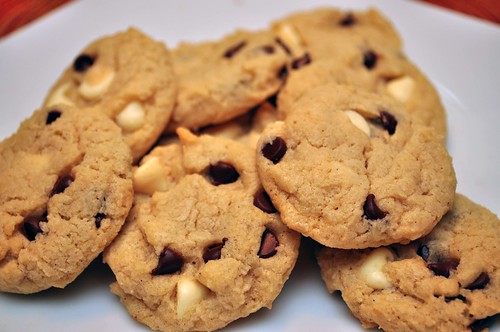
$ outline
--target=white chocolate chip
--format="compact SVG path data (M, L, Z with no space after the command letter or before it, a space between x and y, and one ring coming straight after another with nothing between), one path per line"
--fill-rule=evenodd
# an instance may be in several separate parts
M107 91L113 80L115 73L111 68L101 66L97 66L93 65L87 72L83 81L79 87L78 91L81 96L89 100L94 100L102 96Z
M352 123L358 128L363 131L366 135L370 136L371 131L370 130L368 123L366 121L363 116L362 116L358 113L357 112L348 110L344 112L349 118Z
M49 107L62 104L65 105L73 106L74 104L66 95L71 85L70 82L66 82L58 87L51 95L48 100L47 105Z
M414 86L414 80L408 76L404 76L399 78L391 80L387 85L387 90L391 96L399 101L403 102L407 102L413 92Z
M394 255L391 250L382 247L373 250L368 256L365 260L361 267L361 278L365 281L367 285L375 289L384 289L392 286L391 282L383 272L382 270L385 264L389 262L394 260Z
M303 55L305 51L305 47L304 42L297 29L293 26L287 23L278 23L274 28L276 33L281 40L288 48L293 56L299 56Z
M141 103L137 102L130 102L116 117L116 122L120 127L126 131L131 132L136 130L142 127L144 123L145 116L145 112L143 107Z
M185 313L193 306L198 303L206 297L209 293L209 289L197 281L190 278L184 277L179 280L177 284L177 312L178 318L182 318Z
M168 188L168 180L166 172L162 167L159 160L157 156L153 156L135 170L133 177L133 181L134 191L145 194L152 194L157 191L166 191Z

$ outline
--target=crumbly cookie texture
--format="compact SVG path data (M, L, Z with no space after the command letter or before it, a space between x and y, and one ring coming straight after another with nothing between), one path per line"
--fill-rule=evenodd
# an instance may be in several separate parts
M286 67L290 58L284 49L276 40L276 35L271 31L258 31L254 32L239 30L218 41L195 44L182 43L173 51L175 72L179 82L179 90L177 101L172 120L167 129L172 132L178 127L185 127L193 129L224 122L243 114L276 93L283 83Z
M362 250L341 250L324 248L319 251L317 257L323 278L330 292L341 291L343 297L352 312L362 323L365 328L379 328L385 331L479 331L486 327L488 318L500 313L500 270L499 255L500 225L499 220L494 214L458 193L453 208L428 236L417 240L407 245L395 245L390 247Z
M45 106L60 104L74 105L84 111L88 108L96 108L104 113L114 120L121 129L136 161L147 152L162 133L171 116L176 96L176 81L173 70L171 54L164 44L153 40L135 28L98 39L83 49L51 89L44 103Z
M279 112L287 114L294 101L310 88L329 82L354 84L374 92L385 94L404 104L413 117L415 122L435 128L441 135L446 136L446 114L436 90L432 84L404 55L400 38L390 22L374 9L365 11L345 12L333 9L321 9L313 11L298 13L275 22L272 28L282 35L283 42L300 46L295 48L294 61L286 82L278 97ZM298 61L306 57L307 61Z
M263 193L256 171L254 149L235 141L207 135L196 136L184 128L178 130L182 144L156 147L136 172L156 158L168 184L165 188L151 191L147 194L137 194L134 207L122 232L105 252L104 259L115 273L117 281L110 288L120 299L133 318L155 330L170 331L207 331L221 328L240 317L244 317L264 307L271 308L272 303L279 294L297 259L300 235L288 229L281 221L268 197ZM183 151L179 154L174 152L181 146ZM177 158L180 154L181 163Z
M118 127L104 115L96 111L80 112L70 107L61 105L56 108L50 108L38 111L22 123L17 133L0 143L0 291L19 293L33 293L52 287L62 288L74 280L94 258L98 256L117 234L123 224L131 206L133 197L131 164L132 160L129 147L125 143Z
M266 127L258 143L257 158L258 171L264 187L279 211L284 223L293 229L329 247L355 249L398 243L407 243L430 232L443 215L451 208L456 185L455 175L450 158L440 139L433 129L413 124L401 107L390 99L353 87L331 84L313 89L295 103L292 110L285 120L276 122Z

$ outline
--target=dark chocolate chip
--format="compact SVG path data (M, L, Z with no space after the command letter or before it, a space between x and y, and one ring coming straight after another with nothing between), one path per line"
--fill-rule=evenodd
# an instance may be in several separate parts
M61 112L57 110L53 110L48 112L46 120L46 125L49 125L55 121L61 116Z
M67 188L72 184L74 180L71 176L67 175L66 176L60 177L56 183L55 184L50 195L51 196L64 192L66 188Z
M184 263L184 260L181 255L170 249L167 246L162 252L159 257L158 262L158 266L152 270L151 275L159 275L172 274L176 272L180 271Z
M73 64L73 68L76 72L80 72L82 73L86 71L92 66L94 62L94 58L88 55L84 54L82 54L76 58Z
M227 58L231 58L237 53L246 45L246 41L243 41L239 43L230 48L224 53L224 57Z
M277 76L278 78L283 81L287 81L286 80L288 76L288 69L286 65L285 65L278 71Z
M381 210L377 205L375 201L375 195L370 193L367 197L363 207L365 217L370 220L374 220L381 219L385 217L387 213L386 212Z
M421 245L417 250L417 256L418 254L421 258L422 257L426 263L429 257L429 253L430 254L428 246L424 245Z
M29 241L33 241L38 233L42 233L42 230L40 226L40 222L47 222L47 216L48 215L44 214L41 216L29 216L25 218L22 226L23 232L25 236Z
M275 213L276 209L273 204L269 196L265 191L261 190L255 195L253 203L256 207L267 213Z
M213 244L207 247L203 256L203 259L205 263L209 261L210 260L217 260L221 258L221 251L224 246L224 245L228 238L224 238L222 242L220 243Z
M261 151L264 157L265 157L273 162L273 164L277 164L283 157L285 154L287 150L286 142L280 137L276 137L273 141L264 145Z
M342 19L339 23L341 26L346 27L354 25L356 22L356 20L353 14L351 13L347 13Z
M461 295L456 295L458 296L449 297L445 297L445 302L447 303L457 300L463 301L461 302L466 303L466 299L465 297Z
M292 69L296 70L305 66L311 63L311 59L309 53L305 53L304 55L299 58L293 60L291 64Z
M263 51L268 54L273 54L275 51L274 46L270 45L266 45L262 47Z
M225 162L219 162L213 165L210 165L209 170L209 176L213 185L217 186L221 184L227 184L232 183L238 180L240 174L236 170L233 165Z
M395 117L390 113L386 111L381 111L380 114L380 120L384 129L386 129L390 135L393 135L395 132L397 124L397 121Z
M368 69L372 69L375 67L377 60L377 56L373 51L369 50L370 51L366 51L363 55L363 62L364 66Z
M263 234L262 236L260 248L258 254L259 258L269 258L273 256L277 253L277 247L279 246L279 242L276 236L271 230L267 229L266 229Z
M106 215L102 213L98 213L95 217L95 222L96 228L100 228L102 220L106 218Z
M489 283L490 279L487 273L483 272L473 281L473 282L466 287L466 289L472 290L481 289L485 288L488 283Z
M471 332L479 332L484 330L485 329L490 327L494 324L495 320L495 316L498 316L499 315L494 315L494 316L490 316L482 319L477 320L471 324L470 323L469 327L471 330Z
M429 269L433 271L435 275L442 276L448 278L451 270L455 270L459 264L459 260L450 260L448 261L432 263L428 263L427 266Z
M291 55L291 52L289 48L280 38L276 38L275 40L277 43L277 44L281 46L285 52L289 55Z

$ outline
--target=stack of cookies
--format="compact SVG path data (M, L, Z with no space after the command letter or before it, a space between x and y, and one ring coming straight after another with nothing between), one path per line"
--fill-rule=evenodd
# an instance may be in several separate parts
M264 307L270 308L292 272L298 256L301 235L317 242L316 257L329 292L339 291L351 311L366 328L376 327L389 331L480 331L500 309L499 220L495 215L456 192L456 177L446 147L446 113L432 84L404 55L399 35L385 17L373 9L362 12L344 12L334 9L320 9L284 17L261 31L237 31L217 41L181 44L172 50L135 29L100 38L83 49L49 91L41 109L22 123L17 133L0 143L0 291L27 294L70 284L100 253L117 278L110 286L133 318L156 331L213 331Z

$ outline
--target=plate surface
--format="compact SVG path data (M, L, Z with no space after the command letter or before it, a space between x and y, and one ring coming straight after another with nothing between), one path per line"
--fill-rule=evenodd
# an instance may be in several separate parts
M365 9L371 6L376 7L392 21L404 40L406 53L436 85L447 110L449 131L448 146L458 178L458 192L487 207L498 215L500 211L500 88L500 27L415 2L400 0L383 1L263 0L161 1L105 0L101 1L77 1L58 10L0 41L0 139L7 137L41 104L48 89L80 50L93 39L135 26L172 47L180 41L198 41L218 38L236 28L258 29L266 27L269 22L295 11L327 6L349 9ZM0 294L0 331L146 331L146 328L134 322L107 287L114 277L107 267L96 260L76 281L63 290L54 289L28 296ZM306 242L297 265L283 291L275 302L272 311L262 310L227 327L224 331L295 331L314 330L363 331L358 322L353 318L339 296L327 294L309 247ZM500 331L498 320L492 330Z

